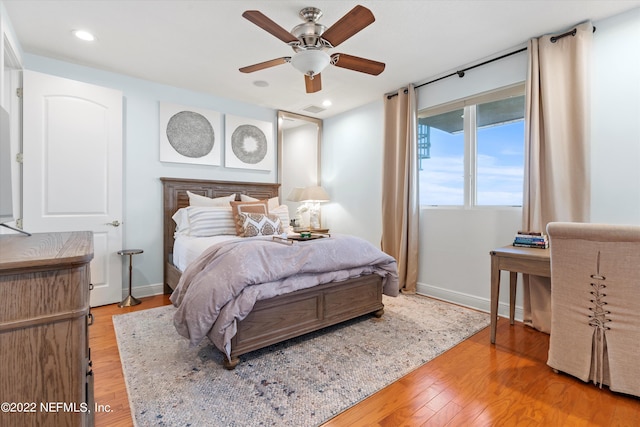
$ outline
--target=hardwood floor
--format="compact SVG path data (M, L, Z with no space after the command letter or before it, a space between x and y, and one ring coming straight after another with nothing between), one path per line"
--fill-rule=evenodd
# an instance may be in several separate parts
M114 304L106 306L97 307L90 309L95 320L89 329L89 339L94 377L94 399L99 408L105 409L95 413L95 425L107 427L128 427L133 426L126 388L122 371L119 353L112 321L112 316L129 312L147 309L170 304L168 294L145 298L141 298L142 304L132 307L121 308Z
M563 374L555 374L546 364L549 336L517 323L514 327L509 325L508 320L501 318L498 323L496 345L491 346L488 327L435 359L326 423L323 427L348 426L607 426L640 426L640 399L611 392ZM115 305L93 308L94 322L90 329L90 339L95 377L95 402L110 410L96 413L96 426L133 426L111 316L127 312L152 308L170 303L167 296L156 296L142 299L144 303L135 307L119 308Z

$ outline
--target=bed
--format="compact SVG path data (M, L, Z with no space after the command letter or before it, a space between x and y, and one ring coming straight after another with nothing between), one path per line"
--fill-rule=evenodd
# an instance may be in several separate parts
M378 317L383 315L382 297L385 280L380 274L363 274L361 276L336 282L331 282L256 301L248 315L241 320L235 320L235 332L228 345L223 348L218 343L213 342L225 355L223 365L228 369L233 369L239 362L240 355L329 326L370 313ZM211 198L223 197L235 193L237 201L243 195L263 200L278 196L279 184L234 182L171 178L161 178L163 189L163 209L164 283L166 293L173 293L182 275L182 270L175 266L173 253L175 225L172 217L177 210L190 205L187 191ZM385 287L385 293L392 295L397 293L397 279L395 279L395 290L390 292Z

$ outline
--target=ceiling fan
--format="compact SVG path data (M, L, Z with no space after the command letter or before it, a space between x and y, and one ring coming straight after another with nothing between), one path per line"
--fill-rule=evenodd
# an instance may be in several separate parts
M303 8L298 14L305 22L296 26L289 32L259 11L253 10L245 11L242 16L259 27L291 46L296 53L292 56L287 56L244 67L238 70L244 73L250 73L282 64L289 63L304 74L306 93L313 93L321 90L321 71L330 64L335 66L373 75L378 75L386 68L384 63L342 53L327 54L327 50L336 47L375 21L375 17L368 8L357 5L329 28L317 22L322 15L322 11L314 7Z

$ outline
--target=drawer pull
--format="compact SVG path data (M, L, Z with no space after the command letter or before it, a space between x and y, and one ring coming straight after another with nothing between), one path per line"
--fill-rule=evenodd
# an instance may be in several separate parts
M90 311L87 315L87 324L88 326L92 326L94 322L94 317L92 313Z

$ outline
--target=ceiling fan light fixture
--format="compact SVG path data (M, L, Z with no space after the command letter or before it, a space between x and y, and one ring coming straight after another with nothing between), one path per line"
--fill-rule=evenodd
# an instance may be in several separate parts
M285 43L294 50L295 54L291 56L282 57L240 68L239 72L250 73L286 63L290 64L304 75L305 90L307 94L317 93L322 90L322 71L329 65L377 76L385 69L385 64L380 62L347 54L335 53L330 56L325 50L333 49L359 32L374 22L375 18L370 10L363 6L357 5L328 28L317 22L322 14L321 9L310 7L300 10L300 16L304 22L288 31L258 10L247 10L241 15L246 19Z
M291 64L302 73L311 77L320 73L329 65L331 58L327 53L321 50L308 50L304 51L301 51L295 54L291 59Z

